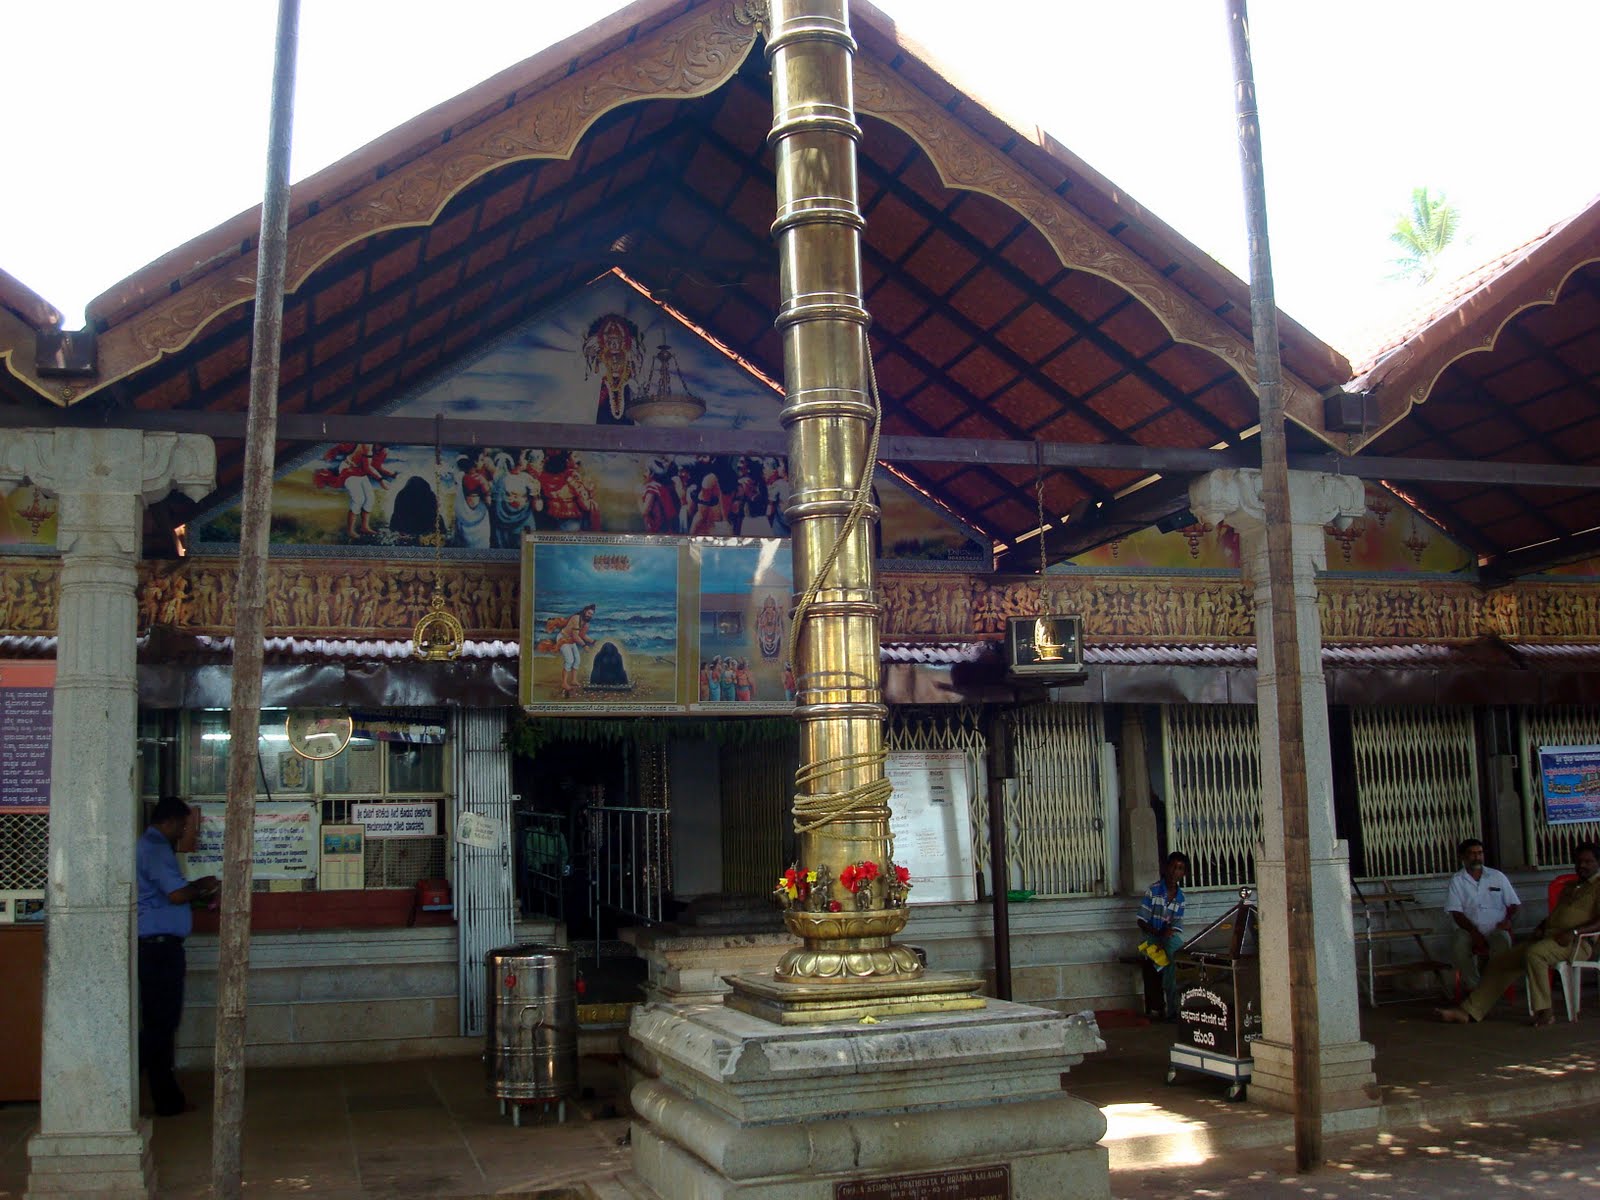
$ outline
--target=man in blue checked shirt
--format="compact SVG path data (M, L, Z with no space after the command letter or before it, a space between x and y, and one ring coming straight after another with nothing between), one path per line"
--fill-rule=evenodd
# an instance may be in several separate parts
M1174 851L1166 857L1161 878L1148 889L1141 900L1137 924L1145 938L1139 949L1157 971L1164 999L1164 1018L1176 1022L1178 1015L1178 995L1175 958L1183 943L1182 935L1186 898L1181 885L1189 866L1187 855ZM1153 999L1147 987L1147 1007L1155 1014Z
M139 1044L141 1066L149 1080L152 1102L156 1116L175 1116L189 1109L174 1072L175 1038L181 1017L186 967L184 941L192 929L191 901L215 895L219 882L211 875L192 881L184 878L174 852L188 822L191 807L175 796L163 796L156 803L149 825L136 846L138 969L141 1022Z

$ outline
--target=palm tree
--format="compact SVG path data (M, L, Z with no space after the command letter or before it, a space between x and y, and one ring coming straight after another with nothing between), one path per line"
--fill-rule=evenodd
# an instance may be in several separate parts
M1412 278L1421 286L1433 280L1438 268L1439 259L1457 232L1458 212L1442 193L1432 194L1426 186L1412 189L1410 211L1397 217L1390 239L1403 251L1395 260L1397 278Z

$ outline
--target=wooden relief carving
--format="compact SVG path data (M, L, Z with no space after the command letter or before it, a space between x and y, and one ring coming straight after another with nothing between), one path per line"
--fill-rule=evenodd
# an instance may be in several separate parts
M1493 636L1509 642L1600 643L1600 588L1591 583L1526 582L1487 592L1467 582L1324 579L1318 585L1323 640L1330 643L1456 642ZM269 636L405 640L428 607L433 585L433 565L411 559L276 559L268 566L266 623ZM1084 615L1087 638L1102 643L1249 643L1255 638L1252 598L1237 578L1102 575L1048 579L1045 609ZM883 638L893 641L998 638L1008 617L1034 615L1042 609L1037 579L895 572L879 577ZM233 634L236 564L227 558L139 563L138 624L141 634L154 625L219 637ZM446 599L472 639L515 640L519 634L518 565L507 563L447 563L442 571ZM59 559L0 555L0 634L54 636L56 629Z

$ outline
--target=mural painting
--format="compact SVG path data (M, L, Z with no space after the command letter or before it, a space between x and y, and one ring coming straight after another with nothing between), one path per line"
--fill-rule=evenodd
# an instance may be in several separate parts
M795 687L792 663L787 659L793 586L789 544L776 539L756 542L704 544L696 546L699 585L698 606L697 698L689 705L694 710L744 713L787 710L793 705Z
M273 546L312 555L428 554L435 542L473 556L514 558L524 533L595 533L701 537L787 537L783 508L790 494L788 465L782 456L632 453L507 445L435 447L376 441L327 443L285 465L273 487L271 538ZM773 384L729 356L618 275L611 275L504 339L484 354L372 418L372 433L381 437L385 416L431 417L437 414L477 419L560 424L634 424L630 412L653 389L661 351L671 349L678 388L688 387L705 407L693 428L777 430L781 396ZM892 558L987 570L992 546L982 537L887 476L878 494L885 514L882 542ZM201 514L191 525L193 551L231 553L239 541L240 511L233 502Z
M684 555L679 546L657 539L590 538L570 540L530 538L524 548L522 580L523 613L520 700L530 712L656 712L681 709L685 702L679 655L692 652L692 640L685 639L680 607Z
M1329 525L1324 530L1328 573L1376 574L1458 573L1472 570L1475 564L1470 554L1392 492L1375 484L1367 483L1365 513L1345 530ZM1224 522L1214 525L1198 519L1192 524L1166 533L1152 526L1077 556L1051 570L1067 574L1077 570L1149 572L1240 570L1239 534Z

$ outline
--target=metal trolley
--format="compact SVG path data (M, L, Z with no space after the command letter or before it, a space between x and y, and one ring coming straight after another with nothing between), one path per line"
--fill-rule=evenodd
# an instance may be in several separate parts
M523 1106L555 1104L558 1122L565 1120L567 1099L576 1092L578 1030L574 954L570 948L550 945L522 944L489 951L486 960L489 997L486 1062L490 1092L499 1099L502 1116L509 1110L514 1125L520 1125Z
M1179 951L1177 966L1179 985L1179 1037L1170 1049L1166 1083L1174 1083L1180 1068L1228 1080L1228 1099L1243 1100L1252 1071L1251 1043L1261 1031L1259 960L1255 939L1257 912L1252 889L1241 887L1238 902L1199 933Z

